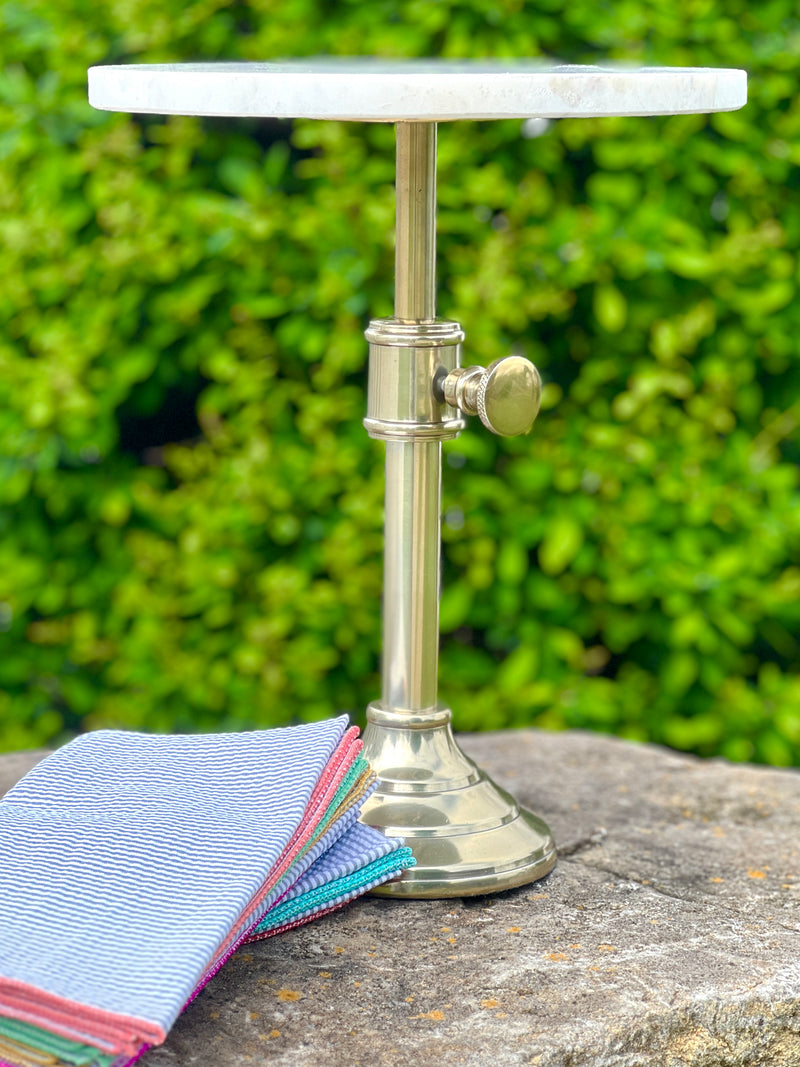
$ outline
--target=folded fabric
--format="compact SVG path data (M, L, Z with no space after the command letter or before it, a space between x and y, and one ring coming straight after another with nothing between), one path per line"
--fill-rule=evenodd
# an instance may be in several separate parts
M27 1067L31 1064L68 1064L72 1067L109 1067L120 1057L100 1053L98 1049L88 1045L81 1045L41 1028L17 1020L0 1017L0 1063L4 1055L10 1058L16 1067Z
M372 828L356 822L294 884L281 900L275 904L247 937L248 941L258 940L297 926L319 915L336 909L413 865L415 861L410 849L406 847L397 848L398 842L385 836Z
M325 722L253 733L167 737L105 731L81 736L38 765L0 803L0 1059L25 1067L61 1063L110 1067L163 1040L180 1010L278 904L281 928L308 920L370 887L375 877L394 877L413 861L401 843L355 829L359 805L374 786L355 731L343 717ZM317 892L329 884L333 895Z
M318 857L245 938L247 942L263 939L297 927L340 908L353 899L401 873L415 862L410 849L376 831L356 821L357 809L353 807L309 853ZM30 1024L0 1016L0 1067L57 1067L60 1063L73 1067L113 1067L128 1059L102 1053L91 1045L81 1045ZM332 835L340 834L337 841L326 849L325 840ZM4 1054L12 1061L4 1065L2 1058Z

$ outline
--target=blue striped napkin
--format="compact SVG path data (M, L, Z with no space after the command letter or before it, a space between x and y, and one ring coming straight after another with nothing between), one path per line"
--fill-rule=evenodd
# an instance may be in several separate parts
M124 1060L164 1038L180 1010L245 937L277 906L280 928L306 921L367 889L375 876L394 877L412 862L407 849L354 822L373 780L345 716L327 722L239 734L161 736L105 731L81 736L39 764L0 803L0 1062L37 1062L11 1050L28 1047L20 1035L44 1033L74 1056L56 1055L56 1062L85 1062L74 1049L94 1049L99 1063ZM374 862L394 855L396 862L379 873ZM370 871L359 881L358 868Z

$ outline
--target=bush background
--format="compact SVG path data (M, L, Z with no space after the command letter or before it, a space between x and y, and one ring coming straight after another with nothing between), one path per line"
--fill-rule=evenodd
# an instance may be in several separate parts
M86 69L90 64L338 54L557 57L563 61L746 67L751 101L742 112L710 116L560 121L524 137L521 122L449 124L440 129L439 309L465 325L470 363L517 350L537 361L546 383L544 412L530 438L498 441L475 426L446 448L441 690L461 729L583 726L708 754L786 764L800 762L800 508L798 504L800 157L800 19L794 0L616 0L460 0L320 2L316 0L117 0L0 0L0 244L0 749L49 744L81 729L109 724L151 730L236 729L360 711L378 692L382 450L363 433L366 319L392 312L393 129L359 124L168 119L94 112L86 104Z

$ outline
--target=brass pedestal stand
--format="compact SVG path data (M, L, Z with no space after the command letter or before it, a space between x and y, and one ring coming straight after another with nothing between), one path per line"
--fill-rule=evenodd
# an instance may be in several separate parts
M365 804L362 819L393 836L402 836L412 848L418 864L399 881L386 884L377 892L392 896L442 897L491 892L527 883L548 874L555 862L555 844L545 823L516 804L461 752L452 734L450 710L437 704L437 683L440 552L441 442L458 436L465 424L461 413L478 414L491 431L507 434L526 432L538 413L541 387L538 371L526 360L511 355L487 368L461 368L462 331L458 323L435 318L436 123L397 124L397 206L395 318L373 321L366 332L370 348L367 432L386 443L386 468L382 700L368 707L364 751L379 776L379 788Z

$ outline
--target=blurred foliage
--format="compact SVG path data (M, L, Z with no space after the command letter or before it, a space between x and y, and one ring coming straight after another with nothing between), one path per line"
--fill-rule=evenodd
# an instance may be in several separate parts
M450 124L440 130L440 309L466 326L470 363L515 350L537 361L546 382L544 410L531 438L499 440L474 427L446 448L441 690L462 730L524 725L589 727L697 752L783 764L800 763L800 504L798 499L800 162L800 14L794 0L618 0L614 4L575 0L344 0L179 0L0 0L0 236L3 252L0 323L0 748L41 745L80 729L108 724L150 729L235 729L359 710L378 693L382 449L363 433L366 319L392 313L393 129L383 125L226 121L105 114L88 108L85 84L89 64L338 54L557 57L563 61L746 67L751 101L742 112L710 116Z

